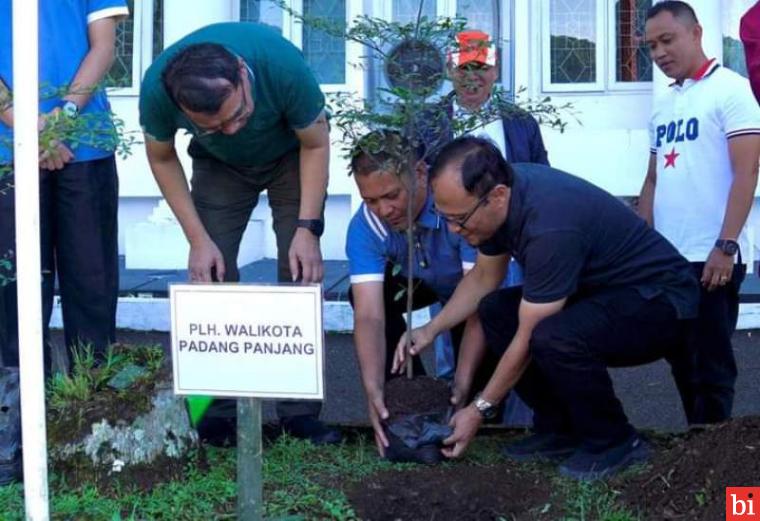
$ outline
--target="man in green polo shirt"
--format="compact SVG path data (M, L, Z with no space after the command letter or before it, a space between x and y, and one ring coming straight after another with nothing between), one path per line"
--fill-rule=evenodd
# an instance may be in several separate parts
M300 51L272 28L252 23L222 23L198 29L164 51L147 70L140 93L140 120L145 136L147 157L159 187L181 225L191 247L188 264L190 281L239 281L237 258L241 238L261 192L267 190L278 247L278 280L283 281L321 282L324 269L318 240L323 230L322 216L328 178L329 138L322 94ZM339 442L340 432L325 427L317 419L321 405L317 402L280 402L276 405L284 430L317 443ZM188 151L192 159L191 190L177 155L174 138L180 128L193 135Z

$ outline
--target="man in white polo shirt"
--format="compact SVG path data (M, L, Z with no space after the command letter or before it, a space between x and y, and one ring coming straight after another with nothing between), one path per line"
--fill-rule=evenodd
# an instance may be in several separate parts
M702 29L692 8L682 1L663 1L653 6L647 14L646 39L653 60L666 76L675 80L665 94L656 100L650 125L651 150L647 175L640 195L639 214L658 230L691 262L702 288L699 315L690 333L690 385L681 390L688 421L693 424L718 422L730 418L737 372L731 341L738 315L739 288L746 271L741 254L747 255L747 241L743 228L752 205L757 179L760 148L760 112L747 80L706 57L701 45Z

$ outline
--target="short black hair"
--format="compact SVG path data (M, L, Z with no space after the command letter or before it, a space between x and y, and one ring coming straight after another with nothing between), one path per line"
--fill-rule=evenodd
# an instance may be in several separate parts
M359 139L352 149L350 167L352 173L359 176L368 175L377 171L392 171L396 173L402 172L401 167L406 164L410 150L414 155L415 162L420 160L424 155L424 147L420 145L416 146L412 143L397 130L387 129L379 129L368 133Z
M496 145L488 139L471 136L465 136L453 140L441 149L432 166L430 173L430 180L435 179L447 167L452 164L458 164L461 169L461 181L464 189L469 193L481 198L500 183L509 187L513 186L514 174L513 170Z
M240 84L239 64L238 57L223 46L215 43L199 43L184 47L169 59L161 75L161 79L166 92L175 104L190 111L208 114L216 114L226 99ZM220 86L213 80L226 79L232 86Z
M646 21L656 16L662 12L669 12L674 18L678 18L692 25L699 23L694 9L686 2L678 0L667 0L656 3L647 10Z

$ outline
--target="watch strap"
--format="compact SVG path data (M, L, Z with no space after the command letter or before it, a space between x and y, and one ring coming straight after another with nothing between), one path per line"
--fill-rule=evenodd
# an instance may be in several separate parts
M297 222L297 227L305 228L317 237L321 237L324 231L324 221L320 219L299 219Z

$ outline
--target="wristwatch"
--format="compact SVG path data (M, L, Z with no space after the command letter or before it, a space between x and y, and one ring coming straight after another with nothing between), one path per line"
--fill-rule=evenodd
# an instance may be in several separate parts
M297 222L297 227L305 228L317 237L320 238L324 231L324 221L320 219L299 219Z
M715 248L719 249L723 254L730 256L734 256L739 250L739 245L736 240L728 239L718 239L715 243Z
M474 399L473 404L480 414L484 419L492 419L497 415L498 411L497 406L483 398L479 392Z
M77 104L69 100L65 100L61 106L61 110L64 114L66 116L72 119L78 118L79 112L79 108Z

